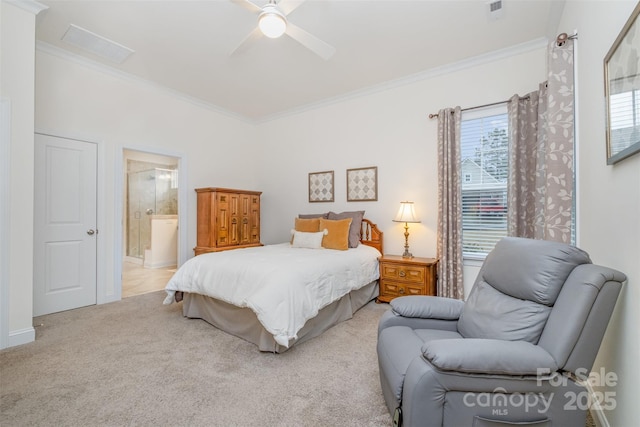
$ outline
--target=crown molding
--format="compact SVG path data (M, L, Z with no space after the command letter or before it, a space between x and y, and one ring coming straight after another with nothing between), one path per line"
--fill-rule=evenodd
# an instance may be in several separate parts
M549 40L545 37L541 37L536 39L509 47L473 57L442 66L430 69L414 74L343 94L317 102L308 104L278 113L266 116L261 119L255 120L257 124L263 123L302 113L319 108L370 95L404 86L443 75L463 70L528 52L539 49L546 48Z
M48 9L49 7L43 4L33 0L2 0L2 1L15 6L33 14L38 15L42 11Z
M135 84L161 91L173 97L196 106L211 110L222 115L236 119L249 124L255 124L255 122L242 115L235 113L216 105L202 100L198 98L187 95L182 92L174 90L162 85L126 72L121 71L97 61L92 60L45 42L37 40L36 43L36 50L49 54L111 76L125 80Z

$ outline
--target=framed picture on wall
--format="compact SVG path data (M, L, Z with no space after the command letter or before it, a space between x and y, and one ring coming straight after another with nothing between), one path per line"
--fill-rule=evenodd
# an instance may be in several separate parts
M378 180L377 175L377 167L367 167L363 168L347 169L347 201L377 201L378 197L378 193L377 184Z
M640 59L640 23L638 19L640 12L640 3L634 10L604 59L606 114L606 136L607 164L612 165L640 151L640 88L640 74L638 70Z
M308 181L309 195L309 202L334 202L334 171L324 171L322 172L317 172L309 173Z

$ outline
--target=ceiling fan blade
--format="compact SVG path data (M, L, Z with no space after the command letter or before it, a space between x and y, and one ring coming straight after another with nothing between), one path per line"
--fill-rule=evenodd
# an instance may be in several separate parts
M247 35L233 50L229 52L229 56L241 53L249 49L254 42L262 36L262 33L259 28L255 28L252 32Z
M283 12L285 16L288 15L305 1L306 0L281 0L281 1L277 3L278 8Z
M255 4L248 0L230 0L230 1L251 12L256 13L262 13L262 8L261 8Z
M312 51L325 60L328 60L337 51L334 47L298 27L290 22L287 22L286 34L298 42Z

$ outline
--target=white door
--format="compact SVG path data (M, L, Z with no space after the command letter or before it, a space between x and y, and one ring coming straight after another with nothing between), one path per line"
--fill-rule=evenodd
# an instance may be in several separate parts
M39 134L35 134L34 267L34 316L46 314L96 304L97 284L97 232L96 226L97 210L97 146L93 143Z

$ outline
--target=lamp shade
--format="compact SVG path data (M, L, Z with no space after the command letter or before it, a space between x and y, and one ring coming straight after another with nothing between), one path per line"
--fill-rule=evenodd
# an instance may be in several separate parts
M406 202L401 202L401 205L396 216L392 221L399 222L412 223L416 223L420 222L415 212L414 207L414 203L409 201L404 201Z
M266 6L263 13L259 17L258 22L261 32L266 36L270 38L277 38L283 35L286 30L287 23L285 18L277 9Z

